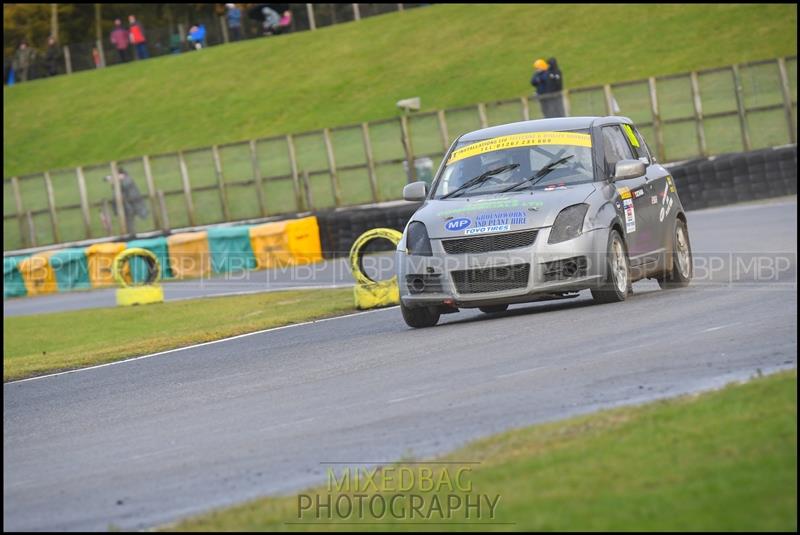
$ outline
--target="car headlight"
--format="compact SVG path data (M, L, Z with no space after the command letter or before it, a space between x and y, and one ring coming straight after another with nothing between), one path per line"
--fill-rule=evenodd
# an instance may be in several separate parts
M432 256L432 252L430 240L425 225L420 222L411 222L408 227L407 237L406 241L408 254L424 256Z
M589 207L589 204L577 204L563 209L556 218L552 227L548 240L548 244L554 244L578 237L582 232L584 219Z

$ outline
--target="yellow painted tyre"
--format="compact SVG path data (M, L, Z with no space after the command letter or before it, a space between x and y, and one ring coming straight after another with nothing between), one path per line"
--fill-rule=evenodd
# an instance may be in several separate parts
M378 228L366 232L357 239L350 250L350 264L352 273L356 283L354 290L355 307L361 310L395 305L399 303L399 291L396 275L387 280L377 281L373 280L363 272L361 263L362 249L371 241L377 239L386 239L397 245L402 237L402 233L390 228Z
M396 230L388 228L376 228L368 231L362 234L353 244L350 251L350 265L353 276L358 284L365 285L375 284L376 282L367 276L361 269L361 253L363 248L371 241L377 239L386 239L392 242L396 246L402 238L402 233ZM396 282L396 275L390 280Z
M136 287L141 285L133 285L128 283L122 273L122 268L125 262L128 262L131 257L138 256L143 258L149 262L155 267L155 275L144 284L149 285L155 284L160 278L161 268L157 258L155 254L147 249L139 248L130 248L124 250L115 257L112 266L112 274L116 282L120 284L123 288ZM150 271L153 272L152 268Z

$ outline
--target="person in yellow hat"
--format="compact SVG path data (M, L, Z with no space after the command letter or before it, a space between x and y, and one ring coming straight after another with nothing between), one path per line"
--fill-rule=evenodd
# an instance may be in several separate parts
M557 65L555 58L551 58L549 61L539 58L533 64L535 71L530 83L536 88L537 96L542 110L542 114L547 118L564 116L563 105L561 101L560 92L562 88L561 77L561 73Z

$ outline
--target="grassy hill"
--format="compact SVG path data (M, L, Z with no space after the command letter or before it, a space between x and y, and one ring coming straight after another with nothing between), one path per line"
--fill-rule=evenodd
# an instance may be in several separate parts
M421 95L424 109L436 109L529 94L532 59L556 55L564 72L567 88L787 55L797 53L796 5L450 5L414 9L293 35L248 41L96 71L91 71L4 88L4 176L270 135L352 123L397 115L395 100Z

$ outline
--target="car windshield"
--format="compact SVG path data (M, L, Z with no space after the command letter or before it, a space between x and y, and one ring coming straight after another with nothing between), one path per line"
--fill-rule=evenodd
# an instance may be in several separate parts
M479 141L474 140L457 144L437 180L433 198L437 199L502 193L564 186L593 181L591 138L587 130L557 132L537 132L497 137Z

